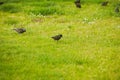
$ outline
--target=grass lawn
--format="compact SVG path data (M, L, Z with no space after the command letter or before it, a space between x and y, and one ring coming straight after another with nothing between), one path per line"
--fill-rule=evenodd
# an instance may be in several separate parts
M101 0L88 0L82 2L82 8L77 8L74 4L74 0L63 1L51 0L47 1L35 0L1 0L6 2L0 6L0 80L120 80L120 13L115 13L114 9L120 1L116 0L108 0L111 2L106 6L100 6ZM15 28L19 28L23 26L27 30L24 34L19 34L11 29ZM57 42L52 39L51 37L58 34L62 34L63 38Z

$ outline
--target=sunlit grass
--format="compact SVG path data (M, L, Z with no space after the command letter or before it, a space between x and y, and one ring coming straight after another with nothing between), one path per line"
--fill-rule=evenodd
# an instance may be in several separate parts
M98 0L95 4L84 2L81 9L77 9L74 4L74 3L69 1L65 2L43 2L37 3L39 2L28 2L30 3L24 2L25 3L20 2L18 6L21 6L22 10L15 13L8 12L1 10L0 13L0 42L0 80L119 80L120 78L119 73L120 75L120 54L119 56L120 50L120 19L118 14L114 12L114 2L105 7L101 7ZM46 10L47 15L37 14L32 13L28 14L30 9L35 10L41 9L39 5L44 9L48 6L44 3L48 3L52 7L57 8L65 14L54 14L54 10L50 15ZM27 33L19 34L11 29L16 27L23 27L27 29ZM63 34L63 38L57 42L50 37L60 33ZM16 5L18 3L12 3L12 5Z

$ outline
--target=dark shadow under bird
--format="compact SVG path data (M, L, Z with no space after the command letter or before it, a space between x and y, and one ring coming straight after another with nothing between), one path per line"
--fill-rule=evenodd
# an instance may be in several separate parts
M80 0L77 0L74 2L77 8L81 8L81 5Z
M103 6L107 6L108 5L108 1L104 1L106 2L102 2L101 5Z
M4 4L4 2L0 2L0 5Z
M24 28L16 28L12 29L19 33L21 34L22 33L26 32L26 29Z
M119 7L116 7L115 10L116 13L119 13Z
M61 39L63 37L62 34L57 35L50 38L52 38L57 41Z

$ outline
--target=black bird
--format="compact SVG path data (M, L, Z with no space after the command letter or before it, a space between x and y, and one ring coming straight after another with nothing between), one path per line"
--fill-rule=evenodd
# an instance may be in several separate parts
M119 11L119 7L116 7L115 10L116 13L120 12Z
M57 41L61 39L62 38L62 34L57 35L50 38L52 38Z
M4 4L4 2L0 2L0 5Z
M101 5L103 6L107 6L108 2L109 1L104 1L106 2L102 2Z
M22 33L26 32L26 29L22 28L15 28L12 30L14 30L19 33Z
M81 8L81 5L80 0L77 0L74 2L77 8Z

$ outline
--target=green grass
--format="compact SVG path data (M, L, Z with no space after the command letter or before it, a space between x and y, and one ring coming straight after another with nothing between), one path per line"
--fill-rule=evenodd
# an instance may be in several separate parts
M72 0L70 1L52 1L54 0L40 2L37 0L34 2L30 2L30 0L22 1L17 1L11 0L11 2L7 1L7 3L0 6L0 63L0 80L120 80L120 35L119 37L120 31L120 14L114 12L116 2L112 2L108 6L104 7L100 6L100 0L93 0L83 1L82 8L80 9L76 8ZM12 29L16 27L23 27L27 29L27 33L19 34L12 30ZM57 42L50 37L60 33L63 34L63 38ZM12 4L13 8L8 9L3 7L8 4ZM17 8L21 9L14 13L10 12ZM47 10L50 8L50 11ZM50 7L48 8L48 4Z
M21 10L20 6L18 4L16 5L17 4L6 3L3 5L1 5L0 10L1 11L7 12L14 13L20 12Z

